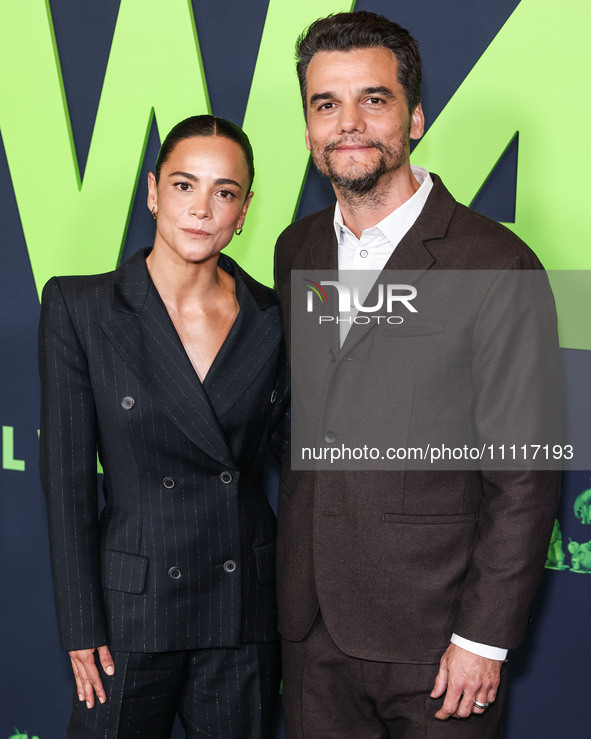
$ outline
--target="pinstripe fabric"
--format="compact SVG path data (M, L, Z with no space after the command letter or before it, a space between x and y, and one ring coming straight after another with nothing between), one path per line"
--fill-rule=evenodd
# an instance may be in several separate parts
M273 292L249 278L231 259L221 256L219 265L235 276L240 313L202 385L197 377L145 266L146 251L136 254L113 273L89 277L53 278L45 287L42 303L39 349L42 386L41 475L47 501L54 583L61 643L64 649L83 649L107 643L112 649L129 652L159 652L216 647L236 648L244 643L275 640L274 555L275 518L262 490L262 469L267 435L274 416L280 417L286 400L279 306ZM103 464L106 508L97 516L96 448Z
M237 649L209 649L151 654L114 652L115 675L104 679L107 701L88 710L83 702L79 702L74 690L72 715L68 729L68 739L117 739L163 739L170 734L177 710L188 739L210 737L216 739L263 739L271 736L275 706L279 684L279 642L244 645Z

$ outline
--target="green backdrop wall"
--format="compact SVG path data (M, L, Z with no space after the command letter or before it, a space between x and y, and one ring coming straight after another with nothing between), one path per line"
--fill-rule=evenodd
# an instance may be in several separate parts
M153 238L153 223L145 205L146 175L155 160L161 135L185 115L209 111L243 124L253 143L256 161L255 197L244 234L229 250L257 278L270 283L274 238L292 219L332 203L332 189L310 168L293 59L293 43L299 31L317 17L354 6L343 0L192 0L106 0L81 3L77 0L0 0L0 342L0 581L3 593L0 621L2 691L0 695L0 739L18 735L48 739L63 736L70 703L70 665L58 646L49 569L44 505L37 474L38 384L35 353L39 290L51 275L106 271ZM413 153L413 161L439 173L457 199L509 225L534 248L549 270L586 270L591 266L586 179L590 164L587 33L591 23L591 7L586 0L496 0L364 0L355 7L384 13L409 28L419 41L424 60L424 107L429 128ZM587 634L591 575L567 549L568 538L582 545L591 538L587 499L591 471L566 473L560 518L563 559L546 572L526 644L511 657L512 684L507 733L513 739L588 735L586 676L591 662ZM578 444L589 445L591 341L587 292L574 291L556 286L567 387L569 436Z

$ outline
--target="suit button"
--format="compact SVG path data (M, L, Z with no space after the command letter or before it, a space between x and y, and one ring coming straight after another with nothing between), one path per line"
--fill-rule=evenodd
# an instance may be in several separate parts
M175 566L171 567L168 571L168 575L171 579L176 580L180 579L181 577L181 572L179 568Z
M271 403L275 403L277 396L277 391L273 389L270 400Z
M337 439L337 436L335 432L331 431L326 431L324 434L324 438L325 442L330 444L334 443Z
M124 396L121 401L121 405L124 410L130 410L135 405L135 401L133 397L129 396Z
M232 573L236 571L237 567L237 566L236 562L232 560L229 560L224 563L223 568L226 573Z
M225 484L228 484L232 482L233 478L232 474L228 471L224 471L219 475L219 479Z
M165 477L162 481L163 486L167 489L172 489L175 485L175 481L173 478L169 477Z

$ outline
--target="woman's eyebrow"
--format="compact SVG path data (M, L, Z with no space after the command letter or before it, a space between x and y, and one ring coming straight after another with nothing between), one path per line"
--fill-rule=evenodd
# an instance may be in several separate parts
M197 176L187 172L181 171L174 171L167 176L172 177L176 177L181 176L194 182L199 182L199 178ZM233 185L239 188L239 189L243 189L243 186L238 182L230 178L217 178L214 184L219 185Z
M169 174L169 177L180 176L184 177L192 181L196 182L200 181L198 177L190 173L182 171L176 171Z
M234 185L241 189L242 189L242 185L238 182L232 179L228 178L219 178L215 180L215 184L220 185L226 184L227 185Z

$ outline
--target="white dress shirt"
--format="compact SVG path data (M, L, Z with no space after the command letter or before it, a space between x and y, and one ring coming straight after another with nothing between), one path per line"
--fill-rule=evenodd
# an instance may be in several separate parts
M364 301L375 281L400 241L418 218L433 186L433 182L427 170L420 167L411 166L413 174L420 185L419 189L405 202L376 225L363 231L359 240L344 223L338 201L335 207L334 226L338 244L338 252L339 282L346 284L353 282L358 289L360 302ZM352 307L350 313L339 315L340 341L342 346L358 311ZM368 271L367 280L363 281L360 271Z
M338 246L338 259L339 281L345 283L354 282L359 291L360 303L366 298L377 277L404 236L413 225L421 212L433 187L433 182L428 171L420 167L411 165L412 172L419 185L419 189L405 202L376 225L363 231L359 240L344 223L338 201L335 207L334 225ZM462 648L484 657L501 661L506 658L508 650L472 641L452 633L451 642ZM348 314L340 314L340 344L343 345L357 311L353 306ZM368 279L361 284L359 274L361 270L368 271Z

